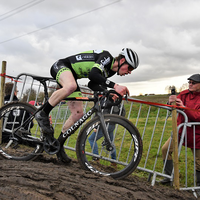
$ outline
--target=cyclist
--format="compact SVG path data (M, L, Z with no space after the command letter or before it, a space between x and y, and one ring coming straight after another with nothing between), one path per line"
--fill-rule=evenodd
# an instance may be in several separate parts
M96 50L88 51L81 53L59 60L53 64L50 71L53 78L57 81L61 88L53 93L47 102L42 110L36 114L36 118L44 134L53 136L54 131L50 124L48 115L53 108L62 100L67 97L77 97L81 96L80 89L77 82L77 79L85 78L89 78L90 82L89 81L88 85L91 89L102 90L102 87L107 87L112 88L121 95L129 94L129 89L125 86L119 85L107 79L115 74L122 76L126 75L131 74L131 71L137 68L139 64L139 59L137 53L132 50L128 48L124 48L121 52L118 57L114 58L108 51L102 50ZM62 132L66 131L69 128L80 118L83 116L83 103L80 101L69 101L68 104L71 114L65 123L63 127ZM61 152L63 153L64 149L62 147Z

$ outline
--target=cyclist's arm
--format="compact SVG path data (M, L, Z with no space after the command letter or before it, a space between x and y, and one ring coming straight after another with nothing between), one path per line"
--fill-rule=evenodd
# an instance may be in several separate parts
M93 82L98 84L103 85L110 88L114 88L115 83L111 81L110 81L107 79L102 75L102 71L96 67L93 67L89 75L89 79Z
M126 86L122 86L115 83L111 81L110 81L103 76L101 70L96 67L93 67L89 75L89 79L93 82L107 87L114 88L116 92L117 92L121 95L123 96L127 94L129 95L130 94L128 88Z
M91 80L88 84L88 86L91 90L96 91L102 91L106 90L106 87L103 86L92 81Z

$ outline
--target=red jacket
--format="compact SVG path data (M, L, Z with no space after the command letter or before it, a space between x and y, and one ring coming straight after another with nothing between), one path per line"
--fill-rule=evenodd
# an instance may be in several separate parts
M184 90L176 97L179 98L180 98L185 106L190 108L195 109L200 111L200 92L191 92L188 90ZM200 122L200 112L197 112L189 110L185 110L186 115L187 113L188 118L188 122ZM192 148L193 148L193 127L187 127L187 147ZM200 149L200 126L196 126L195 129L195 138L196 142L195 147L196 149ZM177 120L177 125L178 125L184 122L184 118L183 115L179 114ZM181 135L182 131L180 128L179 135ZM185 145L184 143L183 145Z

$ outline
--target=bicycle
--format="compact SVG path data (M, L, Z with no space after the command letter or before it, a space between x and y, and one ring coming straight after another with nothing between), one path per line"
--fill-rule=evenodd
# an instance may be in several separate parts
M37 109L36 107L24 102L12 102L3 106L0 110L0 118L3 122L2 131L9 131L11 134L10 139L8 142L0 144L0 154L4 159L21 160L26 161L35 159L45 151L46 152L51 155L56 154L64 144L68 137L75 133L77 129L91 117L95 112L96 116L86 123L81 130L76 142L76 153L78 161L84 170L85 169L106 176L110 176L115 179L121 179L132 173L137 167L142 156L143 146L139 132L135 126L126 118L118 115L110 114L103 114L101 109L120 104L122 100L121 96L113 90L100 92L95 92L93 97L66 98L65 100L82 101L90 101L94 102L94 106L90 109L71 127L56 139L50 141L40 130L38 135L32 133L33 128L26 128L32 123L37 124L34 118L37 112L41 110L42 106ZM102 128L104 137L97 141L96 141L99 147L100 154L98 155L92 153L92 148L89 143L88 138L95 131L97 131ZM20 124L16 122L17 117L11 122L8 121L8 117L11 112L19 112L19 111L29 115L29 119L23 119ZM48 100L47 86L46 81L50 79L46 77L33 76L34 79L37 80L43 84L44 88L45 99ZM115 126L113 142L111 141L110 136L107 130L110 124ZM114 103L107 103L109 98L109 97L115 94L119 97ZM111 159L111 155L115 150L118 155L116 159ZM117 163L113 166L109 164Z

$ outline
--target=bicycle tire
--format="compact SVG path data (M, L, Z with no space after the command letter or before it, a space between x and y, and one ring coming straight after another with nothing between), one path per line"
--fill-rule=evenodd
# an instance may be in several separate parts
M115 147L116 154L116 158L114 158L114 151L112 156L111 152L107 152L103 150L102 143L105 137L103 137L97 141L99 155L94 153L93 149L94 145L89 144L90 136L94 131L98 132L100 125L100 120L96 117L94 118L85 125L82 129L77 139L76 150L77 158L80 164L84 169L106 176L110 176L115 179L121 179L126 177L132 173L137 167L142 157L143 145L139 132L135 126L128 120L124 117L116 115L105 114L107 115L104 115L107 128L111 125L114 125L115 128L113 132L113 140ZM96 160L95 162L94 157Z
M10 146L8 148L7 145L9 144L10 138L9 140L10 135L13 135L13 130L19 127L20 122L22 125L24 121L37 110L37 108L27 103L19 102L12 102L3 106L0 110L0 119L2 123L1 131L0 133L3 137L8 135L8 139L3 139L0 145L0 154L4 159L19 160L23 161L34 160L37 156L41 154L43 150L43 146L42 144L38 144L32 143L31 140L41 141L42 137L40 131L40 129L38 130L36 121L34 122L29 123L26 127L21 127L17 133L18 134L24 135L29 137L30 141L27 141L18 139L14 139ZM35 129L35 133L33 133L34 131Z

